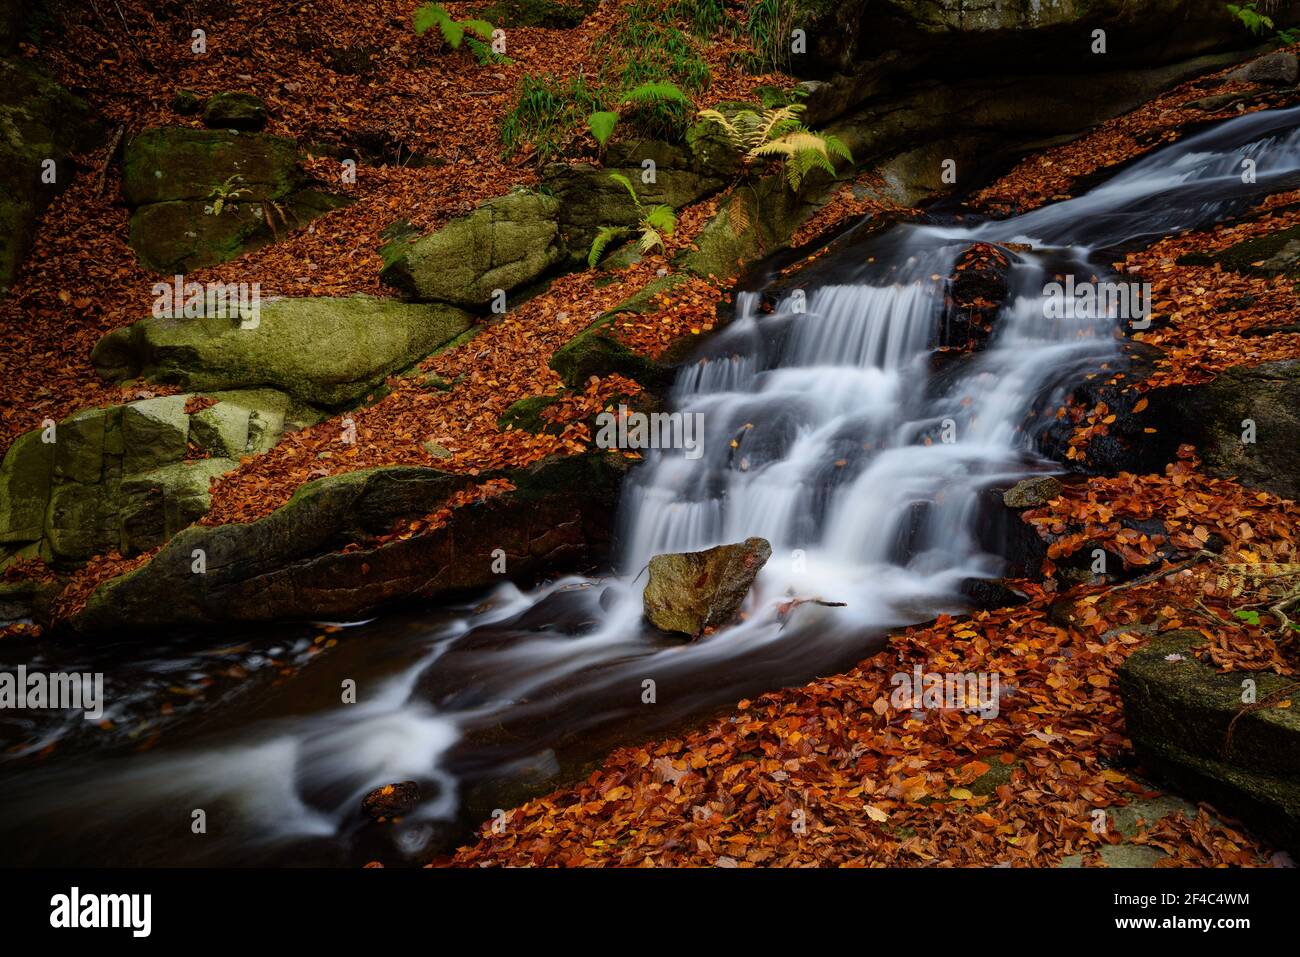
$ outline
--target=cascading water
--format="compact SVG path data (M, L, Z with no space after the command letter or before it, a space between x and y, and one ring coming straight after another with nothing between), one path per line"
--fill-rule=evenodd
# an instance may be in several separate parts
M1054 408L1083 375L1117 356L1117 317L1046 318L1044 291L1056 275L1108 278L1103 249L1220 220L1267 193L1300 185L1300 108L1242 116L1147 157L1084 196L1003 221L967 226L899 225L804 270L806 305L793 290L765 313L756 294L740 294L736 318L680 376L671 397L676 410L704 417L703 455L693 460L674 450L654 451L628 481L622 500L619 576L601 580L567 578L526 595L506 586L483 607L435 626L398 618L344 641L312 693L267 708L253 725L202 730L151 755L70 759L60 768L25 770L8 790L4 826L34 859L45 859L30 835L55 819L70 860L87 860L88 829L138 836L125 859L140 863L348 860L374 855L356 808L366 790L393 780L419 779L428 798L394 833L400 850L427 855L443 821L483 818L513 795L503 781L535 787L616 744L730 704L738 697L844 667L862 656L882 629L961 608L961 580L999 575L1003 562L980 543L980 491L1053 466L1035 452L1035 408ZM699 549L756 535L769 539L774 553L751 591L742 622L688 645L655 634L641 622L642 568L654 553ZM976 241L1016 244L1007 298L985 349L936 374L932 344L944 311L945 283L962 251ZM190 808L206 808L223 836L187 841ZM805 605L783 622L775 608L793 595L844 603L839 608ZM359 704L338 704L339 675L358 679ZM157 839L159 815L171 815L177 838Z

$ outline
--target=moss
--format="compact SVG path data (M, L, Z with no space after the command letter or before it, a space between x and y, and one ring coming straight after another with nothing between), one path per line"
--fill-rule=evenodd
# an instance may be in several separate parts
M498 420L498 428L504 431L511 428L536 433L544 431L549 424L541 417L541 412L552 405L561 398L561 395L539 395L521 399L510 405Z
M1224 270L1261 275L1283 275L1294 278L1300 277L1300 225L1243 241L1215 253L1189 253L1178 258L1177 263L1181 265L1220 265Z
M568 4L552 0L497 0L492 3L477 9L474 16L485 20L497 27L541 27L553 29L568 29L578 26L597 5L597 0L584 0L579 4Z

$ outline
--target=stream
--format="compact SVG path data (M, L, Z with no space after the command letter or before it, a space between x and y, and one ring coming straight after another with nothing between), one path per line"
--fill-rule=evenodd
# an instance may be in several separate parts
M628 478L622 494L616 564L605 578L564 577L527 592L506 585L472 605L401 612L370 622L297 625L169 637L149 644L7 643L0 647L1 669L104 672L106 705L100 721L52 711L0 711L0 864L337 865L419 863L465 839L471 826L582 773L613 747L669 733L731 709L737 699L845 669L878 647L887 629L965 610L962 581L999 577L1006 563L986 535L983 491L1060 467L1036 451L1047 416L1088 373L1121 361L1119 338L1133 319L1110 310L1053 319L1046 301L1052 282L1125 282L1109 267L1116 249L1230 218L1265 194L1300 186L1300 108L1253 113L1217 125L1132 163L1084 195L1001 221L941 218L847 235L763 302L764 283L737 296L736 315L681 371L668 400L674 410L703 416L703 455L653 450ZM689 644L654 631L642 619L643 568L652 555L739 541L751 535L767 538L773 549L737 623ZM1008 295L984 350L938 367L933 348L954 263L973 240L1012 245ZM418 780L422 802L396 824L372 824L360 811L361 798L377 785ZM776 610L792 597L817 598L844 606L802 605L786 616ZM342 703L343 684L355 681L356 703ZM194 811L204 811L206 833L193 833Z

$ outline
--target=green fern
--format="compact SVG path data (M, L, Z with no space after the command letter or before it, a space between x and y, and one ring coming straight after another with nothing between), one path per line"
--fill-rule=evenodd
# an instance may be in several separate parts
M643 206L633 185L626 175L612 171L607 173L609 179L626 189L635 207L638 220L637 227L639 233L637 244L639 251L644 254L657 247L661 250L666 250L664 238L673 236L677 220L673 208L666 204L657 204L648 208ZM589 267L594 267L600 260L610 242L627 234L629 228L622 226L606 226L599 229L589 251L588 260Z
M623 102L638 105L650 104L658 102L673 102L685 104L689 103L688 97L674 84L666 82L652 82L644 82L626 92L623 97Z
M590 248L587 261L589 268L594 268L600 261L610 243L625 236L628 231L626 227L618 226L604 226L599 228Z
M1248 30L1257 36L1263 34L1265 30L1271 30L1275 27L1271 18L1259 12L1255 2L1251 1L1241 6L1230 4L1226 5L1228 12L1239 19Z
M852 163L851 151L840 138L832 134L813 132L799 122L799 116L806 108L804 104L794 103L761 111L741 110L730 117L715 109L701 110L696 118L716 123L747 164L769 159L782 160L785 180L791 191L797 191L807 175L815 169L820 169L833 176L835 172L834 159L842 159Z
M413 26L417 35L422 35L435 26L439 28L443 40L453 49L459 49L467 33L475 35L484 41L490 41L494 30L492 24L480 19L454 20L446 9L439 3L425 3L416 9L413 16ZM474 46L475 42L471 36L470 47L483 65L489 62L504 62L501 60L494 60ZM501 56L488 48L488 52L493 57Z

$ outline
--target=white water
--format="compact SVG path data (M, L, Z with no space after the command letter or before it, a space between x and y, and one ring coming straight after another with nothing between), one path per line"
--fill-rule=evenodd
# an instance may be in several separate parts
M508 720L531 719L544 742L549 728L572 735L639 707L643 679L656 679L662 699L680 714L733 700L740 676L762 659L770 671L756 672L767 687L808 677L841 646L867 634L960 607L956 588L963 578L997 576L1002 562L977 545L978 492L1053 466L1035 455L1026 415L1035 402L1057 405L1065 390L1116 353L1116 320L1045 320L1042 289L1064 261L1081 281L1110 269L1092 250L1207 223L1259 194L1294 185L1300 165L1300 109L1245 116L1155 154L1084 196L1005 221L965 228L903 225L872 241L873 263L861 262L809 293L807 312L795 313L788 300L764 315L753 293L738 296L738 318L709 345L708 357L683 369L671 399L676 409L704 415L704 455L696 461L672 451L651 453L623 491L620 576L600 583L570 578L526 594L504 587L491 610L467 617L427 638L429 654L376 687L364 687L359 704L253 727L220 747L132 760L130 770L97 777L100 822L147 799L226 800L239 806L258 837L268 839L340 833L369 788L407 777L440 783L439 797L411 817L416 822L453 816L457 781L443 759L462 733ZM703 548L758 535L774 549L746 603L745 621L689 645L650 641L641 622L642 567L653 554ZM960 252L974 240L1033 244L1035 252L1013 254L1012 291L986 349L940 390L931 376L931 343L941 316L944 282ZM575 635L518 627L509 644L472 650L473 638L563 598L584 605L593 623ZM464 686L431 702L417 689L421 676L449 666L459 653L474 665ZM791 595L845 603L842 609L803 605L783 628L775 607ZM1241 159L1257 162L1257 184L1241 183ZM417 849L424 832L408 829L400 840ZM945 424L956 441L940 441Z

